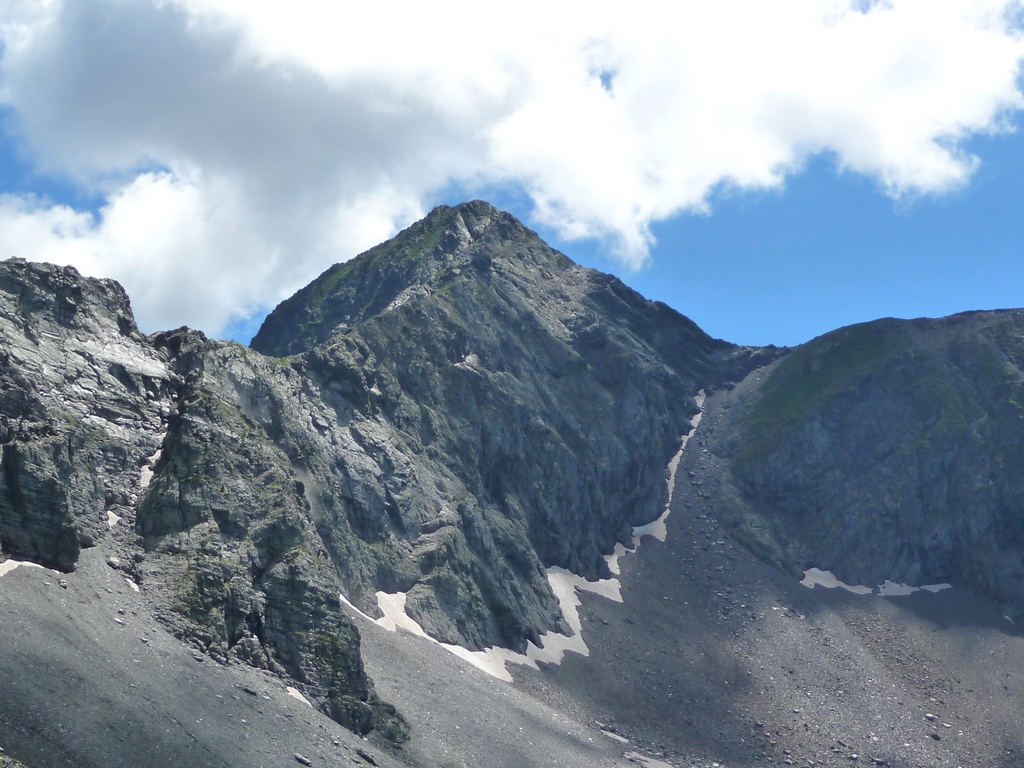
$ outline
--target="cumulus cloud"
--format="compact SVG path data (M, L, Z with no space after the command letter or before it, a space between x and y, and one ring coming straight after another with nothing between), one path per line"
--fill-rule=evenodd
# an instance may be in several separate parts
M642 266L652 242L650 223L689 211L706 211L716 188L776 188L812 154L830 152L845 171L868 175L893 197L942 193L966 183L978 162L961 147L974 134L1007 129L1022 100L1017 83L1024 42L1013 20L1020 8L1008 0L817 0L650 3L543 3L526 0L513 8L464 2L343 4L241 0L11 0L0 13L0 98L9 110L9 129L42 172L69 177L107 202L96 215L14 194L0 200L0 254L73 263L87 273L116 277L128 287L143 327L153 330L186 322L217 334L231 320L275 303L333 262L348 258L421 215L439 189L514 184L533 199L535 220L555 228L564 238L601 238L630 266Z

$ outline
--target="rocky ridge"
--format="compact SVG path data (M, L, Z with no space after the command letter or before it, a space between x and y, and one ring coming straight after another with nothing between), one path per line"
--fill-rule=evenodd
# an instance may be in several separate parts
M127 296L117 283L84 278L72 269L14 261L0 263L0 426L3 450L0 489L0 555L71 572L83 548L102 547L108 562L146 596L165 626L220 663L245 663L291 679L322 711L361 734L374 729L395 742L405 737L404 720L376 696L361 664L358 633L341 607L340 593L371 615L378 615L375 592L406 593L407 612L434 638L476 649L498 644L518 650L544 632L567 629L545 576L545 566L558 565L590 578L608 575L603 556L664 506L665 466L693 414L696 389L741 376L754 363L774 355L713 340L669 307L645 300L614 278L575 265L510 216L480 202L440 209L387 243L327 273L272 313L249 349L184 329L145 336L135 326Z
M700 387L740 375L766 354L715 340L665 305L647 301L613 277L577 266L509 215L477 200L454 208L440 207L392 240L330 270L272 312L251 345L266 355L281 355L314 386L329 409L311 435L333 445L354 435L383 495L361 497L351 491L353 466L333 464L334 448L310 446L311 490L323 518L320 528L346 580L347 594L360 609L377 616L373 591L405 592L407 612L434 638L476 649L498 644L521 652L543 632L564 629L542 569L557 564L589 579L608 576L604 556L636 526L654 519L666 501L665 468L696 409L692 397Z

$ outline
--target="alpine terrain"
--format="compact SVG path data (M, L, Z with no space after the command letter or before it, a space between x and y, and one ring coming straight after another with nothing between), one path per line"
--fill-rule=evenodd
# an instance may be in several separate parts
M1021 766L1024 749L1024 310L970 313L940 320L883 320L834 331L795 349L742 347L712 338L669 306L646 300L614 277L578 266L508 214L478 201L436 210L391 240L329 270L272 311L248 348L184 328L146 335L138 330L124 289L67 268L12 259L0 263L0 761L7 766L577 766Z

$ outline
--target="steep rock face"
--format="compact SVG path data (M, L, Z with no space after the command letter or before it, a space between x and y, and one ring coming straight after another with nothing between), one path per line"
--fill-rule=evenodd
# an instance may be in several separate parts
M404 737L404 725L391 706L378 700L362 668L358 633L344 613L339 598L341 585L318 533L293 444L288 441L282 422L301 433L310 426L301 379L291 370L233 343L215 342L185 329L153 336L153 345L165 353L181 379L176 410L137 516L136 527L148 554L137 568L140 580L163 585L162 617L184 635L194 638L216 658L239 660L286 675L303 684L328 715L361 734L375 728L395 741ZM272 398L290 407L283 413L266 406Z
M11 260L0 265L0 558L27 560L64 571L74 570L82 547L102 546L128 580L143 589L159 616L181 636L222 662L241 661L289 676L332 717L360 733L377 727L389 738L402 739L405 726L392 707L378 700L361 664L358 632L340 608L338 579L323 547L291 462L261 426L246 415L250 394L268 381L291 383L286 369L236 345L208 341L200 334L183 330L148 338L137 331L124 290L113 281L82 278L75 270Z
M373 590L407 591L407 611L438 639L477 648L497 643L521 650L541 632L562 627L540 564L562 566L590 578L608 576L603 556L629 535L630 527L656 518L665 500L665 467L695 410L693 393L752 366L752 352L710 338L686 318L663 305L647 301L614 278L575 265L510 216L478 201L453 208L441 207L390 241L330 270L269 315L251 346L267 355L287 355L332 408L317 431L359 443L367 463L321 467L313 486L324 538L342 569L348 563L347 594L365 610L374 611ZM368 472L379 477L382 494L353 493L353 479Z
M886 579L913 584L950 582L1008 602L1024 605L1024 418L1024 311L966 313L939 320L883 320L833 331L793 351L770 370L751 399L736 404L717 435L716 451L730 460L731 479L722 490L719 510L761 554L794 571L813 566L830 569L848 583L879 584Z
M161 356L149 346L136 328L125 291L115 281L82 279L75 270L11 260L0 268L0 446L0 550L6 556L29 560L63 571L73 571L81 546L89 546L108 533L113 516L128 517L137 499L140 471L157 447L173 406L171 374Z

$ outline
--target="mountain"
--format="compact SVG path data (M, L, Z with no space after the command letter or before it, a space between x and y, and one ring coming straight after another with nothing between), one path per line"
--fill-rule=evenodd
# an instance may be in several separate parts
M719 434L715 450L730 461L722 485L718 514L736 522L737 531L770 559L795 572L817 565L854 584L880 584L886 580L916 584L952 582L1003 603L1013 618L1024 614L1024 479L1019 470L1024 462L1024 311L968 312L939 320L882 320L837 330L809 342L768 368L758 386L739 396Z
M339 593L370 614L379 615L375 592L405 593L407 611L436 639L474 649L499 645L521 650L547 630L569 632L545 576L545 566L562 565L586 577L608 576L604 556L637 525L656 517L666 495L663 470L695 408L688 394L748 366L757 353L714 340L668 307L646 301L614 278L577 267L508 215L480 202L439 210L386 244L331 270L268 316L250 351L185 329L144 337L134 325L127 296L116 283L82 278L73 270L9 260L0 271L4 343L0 412L3 441L0 542L4 556L72 573L84 548L100 546L136 588L144 585L164 626L215 660L244 662L291 678L333 719L362 733L374 728L399 741L405 736L400 715L376 698L362 668L357 632L342 609Z
M317 393L325 408L315 432L296 436L295 461L309 473L307 492L319 516L319 530L343 578L349 598L367 613L376 613L375 590L406 593L406 611L437 639L476 650L498 644L520 651L546 631L565 629L544 575L544 566L560 566L589 579L609 576L604 556L630 537L630 528L655 518L667 499L663 471L696 409L691 397L701 388L741 373L765 354L711 339L689 320L662 304L647 301L613 277L580 268L510 216L480 201L437 210L387 243L328 271L269 315L251 346L267 356L282 355Z
M881 321L835 331L796 349L739 347L710 337L680 313L642 297L615 278L574 264L507 213L478 201L438 209L387 242L329 270L271 312L249 348L186 329L140 334L121 286L64 268L12 260L0 263L0 742L2 767L181 765L647 766L874 765L893 766L1017 765L1024 746L1021 630L1020 394L1024 313L973 313L935 321ZM821 587L839 579L859 594Z

